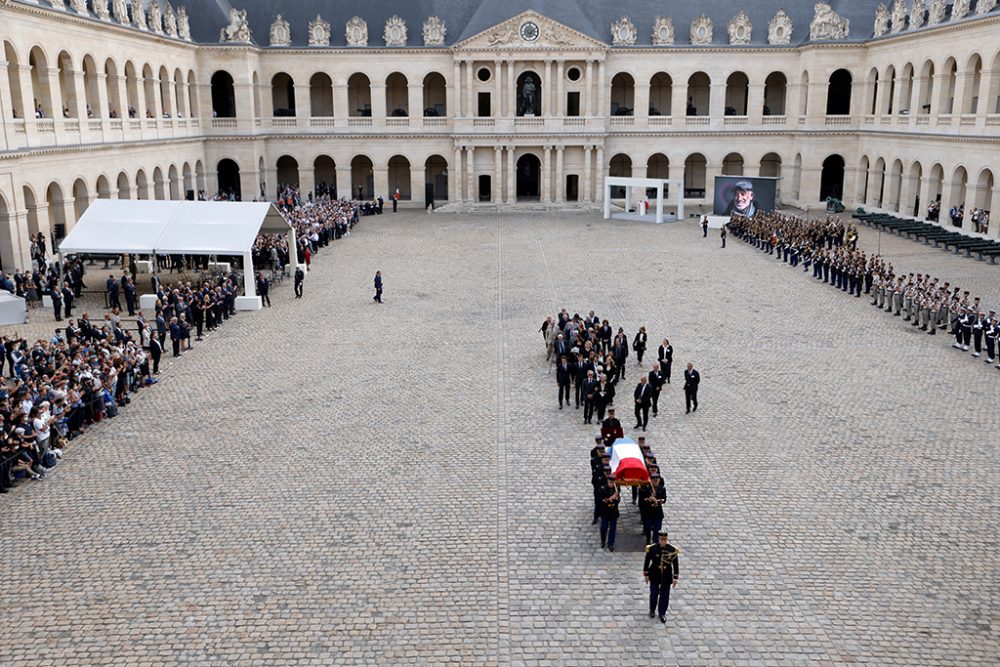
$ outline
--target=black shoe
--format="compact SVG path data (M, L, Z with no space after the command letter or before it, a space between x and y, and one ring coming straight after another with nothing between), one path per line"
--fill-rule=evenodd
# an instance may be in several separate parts
M651 610L649 613L649 618L654 618L656 615L655 610Z
M694 408L692 410L696 412L698 408L696 404Z
M560 411L561 409L562 411L563 407L560 403L559 408Z
M661 623L665 624L666 622L666 617L661 615L659 618Z
M615 550L616 549L612 546L611 546L609 547L608 548L609 552L614 552Z
M598 518L595 517L592 521L592 525L596 525L598 522Z
M605 542L603 542L602 541L601 546L602 549L605 548Z
M685 414L689 414L690 412L690 410L686 410Z

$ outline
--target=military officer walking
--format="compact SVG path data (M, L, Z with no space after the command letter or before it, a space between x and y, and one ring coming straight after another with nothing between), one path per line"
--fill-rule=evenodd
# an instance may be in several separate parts
M649 586L650 595L649 600L649 617L652 618L658 613L661 622L666 623L665 615L669 605L670 589L676 586L679 576L679 553L676 547L669 544L667 531L659 531L658 536L658 543L647 548L643 569L644 579Z

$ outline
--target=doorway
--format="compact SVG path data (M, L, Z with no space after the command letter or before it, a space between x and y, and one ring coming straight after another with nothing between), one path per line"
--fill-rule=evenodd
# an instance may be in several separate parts
M518 201L538 201L540 197L540 162L538 157L530 153L528 153L519 158L516 165L517 172L516 181L516 195Z
M492 180L490 175L480 175L478 179L479 191L479 201L491 201L492 197L491 184Z
M579 176L575 174L566 175L565 192L565 201L579 201Z

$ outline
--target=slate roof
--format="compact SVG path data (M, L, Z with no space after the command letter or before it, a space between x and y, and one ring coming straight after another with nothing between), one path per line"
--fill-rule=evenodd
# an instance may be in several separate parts
M627 15L636 27L638 35L636 46L650 46L653 23L657 16L671 16L675 30L675 45L689 45L690 22L705 13L713 21L713 44L728 45L727 24L743 9L752 23L752 44L767 45L768 24L779 9L784 9L793 22L792 45L809 42L809 25L812 20L815 0L645 0L211 0L173 0L174 10L183 5L187 8L193 41L202 43L217 44L219 31L229 23L229 8L246 9L255 44L268 46L270 26L279 13L290 23L293 46L306 46L308 23L318 15L331 24L331 46L346 46L345 25L352 16L360 16L368 23L368 47L382 47L384 22L394 14L403 18L408 28L408 47L423 47L422 24L429 16L438 16L446 23L446 46L463 41L527 10L532 10L604 43L611 44L611 23ZM848 41L857 42L872 39L875 10L880 0L827 0L837 14L850 20ZM63 4L63 0L33 0L42 6ZM165 8L167 0L143 0L147 3L157 1ZM967 18L975 18L974 9ZM884 0L891 10L891 0Z

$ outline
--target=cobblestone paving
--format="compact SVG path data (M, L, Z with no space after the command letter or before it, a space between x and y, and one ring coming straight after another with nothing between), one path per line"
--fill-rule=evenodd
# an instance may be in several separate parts
M500 664L505 665L994 665L998 653L997 393L1000 373L932 338L735 241L724 251L692 225L607 224L591 215L399 215L364 220L356 235L319 256L302 302L292 300L290 283L276 290L273 309L241 316L172 365L162 382L77 442L47 481L23 485L0 501L3 515L0 664L11 666L125 664L246 665ZM701 409L685 417L679 381L665 388L648 437L668 475L667 525L683 556L667 627L647 618L637 510L623 504L618 553L602 552L591 518L588 453L592 432L578 411L559 411L537 328L544 316L564 305L574 311L594 310L631 334L645 324L652 348L666 334L676 347L675 381L689 359L702 370ZM883 234L882 249L902 269L931 271L979 290L989 304L1000 303L1000 268ZM378 267L386 277L385 305L371 303L371 276ZM639 374L631 357L625 396ZM860 229L867 248L876 232Z

